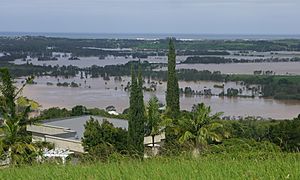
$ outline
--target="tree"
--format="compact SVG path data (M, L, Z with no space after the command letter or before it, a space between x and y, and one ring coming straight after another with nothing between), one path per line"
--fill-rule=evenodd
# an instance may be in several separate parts
M86 107L81 105L76 105L78 106L73 107L71 113L72 116L81 116L87 114L87 108Z
M34 122L27 117L32 108L33 103L25 98L19 96L25 86L33 80L33 77L28 78L24 84L18 89L13 85L13 81L7 69L0 69L0 113L4 121L3 125L1 128L4 134L0 140L3 148L3 152L7 155L6 156L10 161L10 163L17 164L24 162L31 162L37 154L37 150L31 142L31 135L26 130L26 125L30 125Z
M61 109L57 107L54 107L47 109L42 112L40 117L38 118L43 120L48 119L61 118L70 117L72 112L68 111L70 110L64 109L66 108Z
M220 123L214 121L219 119L219 116L223 113L217 113L213 115L210 115L211 111L210 107L207 107L202 103L195 106L194 107L192 113L192 118L186 117L184 117L178 121L179 125L179 129L180 135L179 142L182 144L186 142L191 142L194 149L193 151L194 155L198 155L200 151L207 147L208 143L211 142L219 142L222 140L223 136L218 130L224 126ZM227 133L223 133L227 137Z
M84 126L85 128L83 139L82 137L82 143L85 151L89 152L89 154L97 158L104 159L105 159L112 153L116 151L117 152L122 153L127 150L127 141L126 143L127 135L127 131L121 128L117 128L113 126L113 124L104 119L102 124L99 123L99 121L91 117L89 121L88 120Z
M299 152L300 148L300 114L298 117L293 119L294 120L288 120L282 121L279 123L275 125L271 126L270 131L270 140L281 147L284 150L294 152Z
M102 140L101 137L100 131L101 127L100 123L98 121L91 117L90 120L88 120L84 126L85 131L84 132L82 140L82 143L85 151L89 152L91 148L97 145Z
M129 119L128 134L128 146L130 150L130 153L142 157L144 153L144 131L145 115L145 111L143 97L143 93L142 89L143 83L141 72L141 67L139 67L138 78L136 78L135 73L132 66L131 78L130 99Z
M178 79L176 73L176 60L175 47L172 39L170 39L169 42L168 62L168 66L167 85L166 101L167 109L167 113L170 114L171 117L174 118L178 117L179 111L180 111L179 96L179 90Z
M170 118L170 121L171 119L173 125L177 125L177 120L180 112L179 95L179 88L178 81L176 73L176 58L175 47L172 39L170 39L169 42L168 63L167 82L166 103L166 116L168 116L168 118L163 118L166 119ZM174 131L174 128L172 128L168 125L165 130L166 132L166 141L165 146L169 153L170 152L174 152L174 149L178 148L178 144L177 140L178 138Z
M157 97L153 96L155 97L150 98L149 102L148 103L147 112L148 118L147 116L146 131L146 135L148 135L152 136L152 146L153 148L155 143L154 140L155 136L159 134L160 132L161 120L159 110L159 105Z

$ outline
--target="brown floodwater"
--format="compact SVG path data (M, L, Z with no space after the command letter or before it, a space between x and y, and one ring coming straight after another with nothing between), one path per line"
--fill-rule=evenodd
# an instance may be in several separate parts
M63 87L58 87L55 85L58 81L58 79L51 77L41 77L34 80L38 83L37 84L27 86L22 93L29 98L35 100L41 104L42 108L57 107L64 107L69 108L80 104L92 108L92 107L105 108L110 105L114 105L119 113L129 106L129 93L123 90L130 78L124 76L122 81L115 81L112 77L110 81L105 81L101 78L87 79L80 79L79 77L68 79L59 78L59 82L74 82L82 84L79 88ZM253 98L233 98L213 96L212 97L198 96L186 96L182 95L180 101L181 109L190 110L193 105L202 102L212 107L213 112L224 112L224 116L261 116L267 118L283 119L296 117L300 112L300 101L292 100L279 100L260 98L259 97ZM188 86L195 90L212 89L212 93L216 94L220 93L223 89L213 88L214 85L220 83L199 81L200 82L178 82L181 88ZM157 92L144 92L145 102L149 100L150 97L155 95L163 103L165 103L165 97L166 83L157 84ZM244 88L236 82L230 82L225 85L225 89L229 87L240 88ZM243 94L248 95L252 93L245 90ZM55 83L51 86L47 85L47 82ZM17 81L20 82L21 78ZM148 86L147 82L145 85Z
M193 69L200 70L219 71L224 74L253 74L253 72L257 70L268 71L272 71L279 75L292 74L296 75L300 75L300 62L270 62L266 63L239 63L217 64L178 64L177 67L179 69ZM124 64L130 61L137 61L138 59L129 58L121 57L117 57L109 56L102 60L97 57L80 57L80 60L70 60L66 57L64 58L60 58L56 61L39 61L35 58L28 62L37 65L50 65L54 66L57 65L61 66L66 65L66 66L71 65L77 66L82 68L86 67L90 67L93 65L102 66L111 65ZM156 57L152 56L145 59L141 59L141 61L148 61L151 63L167 63L167 56L160 56ZM225 57L235 58L240 59L238 58L252 59L256 57L238 56L227 56ZM185 60L187 56L177 56L177 62L179 63ZM14 61L15 64L23 64L27 62L19 59ZM166 67L161 69L166 70Z
M252 74L257 70L268 71L272 71L276 73L278 75L284 75L288 74L293 75L300 75L300 62L271 62L269 63L242 63L220 64L183 64L177 65L178 70L179 69L193 69L202 70L217 71L221 71L221 73L226 74Z

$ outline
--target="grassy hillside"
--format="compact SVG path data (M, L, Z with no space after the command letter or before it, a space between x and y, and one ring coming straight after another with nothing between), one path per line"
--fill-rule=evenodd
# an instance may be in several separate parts
M74 165L67 165L65 166L53 164L46 164L20 167L18 168L8 168L0 170L0 179L58 179L300 179L300 154L272 154L246 153L248 154L233 155L223 154L203 156L196 158L181 157L163 158L159 158L141 161L124 159L107 163L103 163Z

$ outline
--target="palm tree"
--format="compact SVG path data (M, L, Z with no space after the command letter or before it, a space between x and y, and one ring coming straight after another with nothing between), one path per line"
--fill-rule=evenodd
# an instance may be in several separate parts
M214 121L218 120L222 113L217 113L213 115L209 115L211 114L211 109L209 106L207 107L202 103L193 107L192 113L192 117L185 117L181 118L178 122L180 135L179 142L182 144L186 142L188 142L192 143L193 149L194 147L193 154L197 156L200 152L202 150L206 148L209 142L219 142L222 140L223 136L218 130L224 126L220 123ZM227 136L227 133L224 133L225 136Z
M147 114L148 116L146 124L146 133L144 134L152 136L152 146L154 149L155 141L155 136L159 134L161 129L161 120L159 110L159 105L157 97L153 96L155 97L150 98L149 103L148 101Z
M32 77L28 78L24 84L18 89L13 85L13 81L7 69L0 69L0 113L4 121L2 126L0 127L3 134L0 138L1 143L2 147L10 162L11 163L17 163L28 160L37 152L35 147L31 142L31 136L26 130L26 126L33 123L28 117L28 114L31 110L32 101L28 101L24 101L24 98L20 98L20 94L26 85L34 79Z

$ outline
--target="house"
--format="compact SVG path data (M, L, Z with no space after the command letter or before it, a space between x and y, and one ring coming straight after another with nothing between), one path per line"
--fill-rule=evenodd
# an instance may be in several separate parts
M73 117L61 119L53 119L44 121L42 124L35 125L31 125L27 126L27 131L32 132L32 141L42 141L49 142L54 144L56 148L64 149L68 149L73 152L78 153L83 153L84 151L81 140L83 136L84 130L84 124L92 117L102 123L104 118L111 123L116 127L128 129L128 121L123 119L106 118L99 116L80 116L78 117ZM154 143L159 146L163 143L166 135L162 134L154 137ZM144 137L144 143L147 147L152 144L152 137Z

